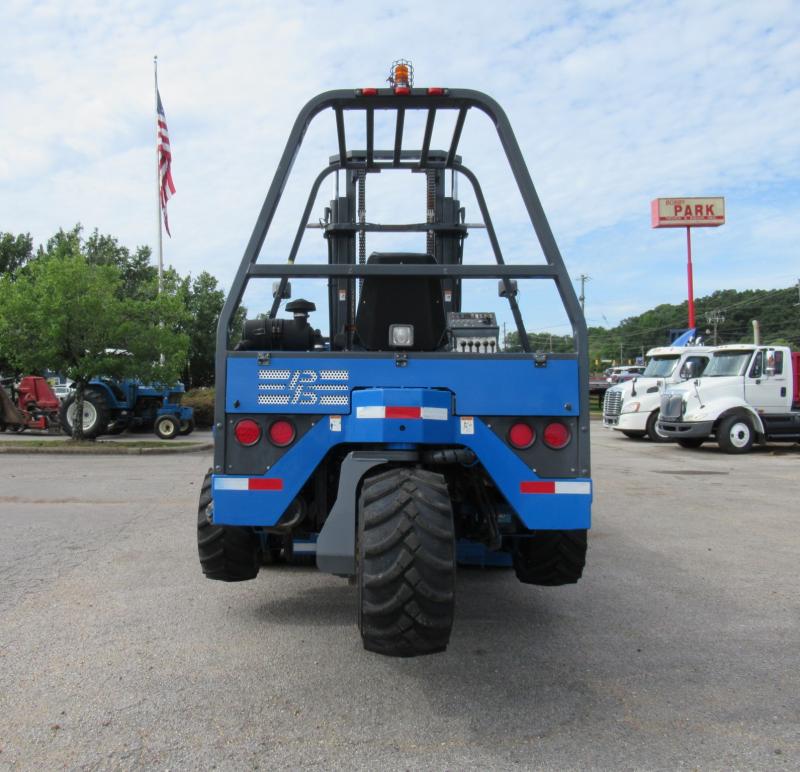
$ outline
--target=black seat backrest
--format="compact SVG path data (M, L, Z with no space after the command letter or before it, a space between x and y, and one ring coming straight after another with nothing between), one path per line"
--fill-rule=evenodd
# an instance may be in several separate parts
M446 318L444 309L441 279L434 277L411 276L369 277L364 279L356 317L356 331L361 344L368 350L389 350L389 327L393 324L411 324L414 328L414 344L409 350L434 351L445 343ZM372 253L366 262L371 265L401 264L411 266L437 263L431 255L412 253Z

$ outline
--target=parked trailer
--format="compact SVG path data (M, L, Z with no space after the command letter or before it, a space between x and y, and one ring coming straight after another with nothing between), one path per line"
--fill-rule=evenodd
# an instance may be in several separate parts
M198 551L205 576L226 581L254 579L262 563L279 555L283 537L313 541L317 566L322 571L354 579L358 589L358 623L365 648L387 655L411 656L443 651L449 642L455 607L456 541L464 539L510 555L517 577L524 583L551 586L577 582L584 568L592 493L589 458L588 350L584 317L506 115L490 96L467 89L417 88L399 77L390 88L334 90L313 98L298 115L220 318L217 339L214 467L203 483L198 516ZM457 153L464 122L475 110L488 116L496 130L546 260L538 265L507 265L478 179ZM335 152L314 181L285 265L256 262L307 127L321 113L331 114L337 126ZM518 280L554 281L573 328L577 352L553 354L531 352L519 300ZM425 223L379 223L367 218L365 181L370 174L423 173L428 217ZM460 178L472 186L496 263L467 265L461 258L469 228L451 178ZM469 281L499 280L499 299L484 301L504 304L519 334L523 353L501 351L496 313L464 306ZM229 346L229 326L250 280L277 279L272 306L264 318L247 321L237 351ZM289 284L310 278L327 279L327 335L309 323L317 303L297 299L285 305L292 318L277 316ZM420 233L424 252L365 252L366 233ZM326 263L295 264L300 243L311 221L320 222L328 256ZM345 181L319 219L311 213L321 183L332 174ZM426 125L421 147L404 148L403 123L408 113L422 113ZM446 150L430 148L435 119L446 112L455 116L454 132ZM348 149L344 113L365 126L366 149ZM375 148L377 113L394 121L393 147Z

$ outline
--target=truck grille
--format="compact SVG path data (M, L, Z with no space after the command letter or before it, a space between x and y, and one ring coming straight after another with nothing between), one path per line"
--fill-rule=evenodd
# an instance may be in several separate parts
M620 415L622 403L622 395L621 391L614 389L608 389L605 394L603 408L604 417L611 417Z
M666 393L661 396L660 416L664 419L671 419L673 420L681 418L682 412L682 395Z

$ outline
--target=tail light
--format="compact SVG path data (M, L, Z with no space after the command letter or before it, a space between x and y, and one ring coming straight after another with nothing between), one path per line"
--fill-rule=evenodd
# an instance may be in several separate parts
M284 447L289 445L295 440L296 432L294 425L290 421L281 419L273 422L270 426L268 432L271 443L278 447Z
M524 422L517 422L511 426L508 432L508 441L513 447L522 450L531 447L535 440L535 431L531 426Z
M569 428L561 422L551 422L545 428L543 434L543 439L546 445L553 449L562 449L570 442L571 436Z
M261 436L261 428L257 422L251 419L242 419L234 426L234 434L238 442L245 446L251 446L257 443Z

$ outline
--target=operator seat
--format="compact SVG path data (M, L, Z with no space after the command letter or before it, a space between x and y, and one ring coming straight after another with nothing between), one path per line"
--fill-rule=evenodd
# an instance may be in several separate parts
M414 329L414 344L404 350L421 351L435 351L445 343L446 319L443 301L442 281L439 277L409 276L371 276L364 279L356 316L356 333L361 344L366 350L377 351L389 349L389 327L393 324L411 324ZM372 253L367 260L367 265L419 265L436 264L434 257L428 254L410 253Z

